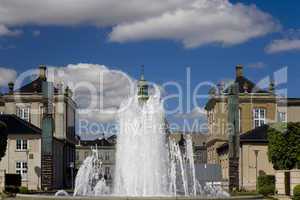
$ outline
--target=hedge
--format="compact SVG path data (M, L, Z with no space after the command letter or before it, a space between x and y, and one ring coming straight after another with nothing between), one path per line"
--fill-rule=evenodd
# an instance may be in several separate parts
M294 187L293 192L294 196L293 194L293 200L300 200L300 185L298 185Z
M258 193L263 195L266 196L271 195L275 193L275 176L271 175L261 175L263 176L259 176L257 180L257 189Z

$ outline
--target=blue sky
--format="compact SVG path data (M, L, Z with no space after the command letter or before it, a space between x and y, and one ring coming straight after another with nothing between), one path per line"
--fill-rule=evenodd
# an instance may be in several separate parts
M246 76L252 80L257 81L283 67L288 65L288 83L282 87L288 87L288 97L300 97L298 87L300 83L300 74L299 65L300 47L299 43L300 35L300 2L291 0L283 1L263 1L259 0L253 1L248 1L230 1L231 5L236 6L238 2L246 6L253 5L262 12L272 16L272 21L277 23L282 27L277 30L273 27L260 34L232 44L227 41L221 42L210 40L206 43L199 43L191 48L184 47L182 36L169 36L161 35L154 39L148 35L144 36L136 35L139 39L130 39L127 34L122 34L122 39L116 34L114 41L110 41L110 35L114 28L112 24L97 26L92 22L87 25L80 22L74 25L67 22L61 25L59 20L50 19L48 23L46 16L44 22L32 20L23 16L22 20L18 19L14 21L11 19L0 21L5 26L11 31L20 30L20 34L2 34L0 29L0 67L14 69L19 73L28 69L35 68L41 63L53 66L65 66L69 64L88 63L104 65L111 69L120 70L137 79L140 72L140 65L145 65L146 78L151 81L160 84L173 80L177 81L185 87L186 68L191 67L192 88L196 86L199 82L208 81L216 82L234 77L234 68L236 64L243 64ZM275 40L285 40L282 42L290 42L289 45L282 44L283 48L276 46L275 50L270 53L265 50ZM256 28L256 23L245 29L246 32ZM154 33L166 31L154 26ZM170 101L168 106L173 106L177 103ZM219 27L211 30L223 31ZM203 93L206 93L208 88L203 88ZM185 103L188 97L184 95ZM172 93L171 87L167 92ZM2 6L0 2L0 15ZM258 19L258 23L269 23L261 22ZM183 30L186 25L182 24ZM127 26L133 29L134 26ZM204 104L205 100L199 103Z

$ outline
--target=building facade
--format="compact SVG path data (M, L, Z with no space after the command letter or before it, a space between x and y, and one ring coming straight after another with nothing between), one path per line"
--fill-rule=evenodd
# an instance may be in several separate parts
M36 127L32 126L25 121L19 118L14 115L0 115L0 121L6 124L6 130L8 137L6 151L5 155L2 159L0 163L0 170L5 171L5 173L14 174L16 173L21 174L22 186L27 187L31 189L38 189L41 185L40 180L41 158L41 130ZM29 169L29 165L32 166ZM0 179L4 181L4 178Z
M235 81L239 86L239 123L240 141L239 164L239 187L248 190L256 190L256 177L261 173L274 175L273 165L268 161L267 152L268 150L267 145L266 124L270 124L278 122L300 121L300 108L299 99L293 98L283 98L275 95L272 80L269 85L269 88L265 89L258 88L255 84L247 79L243 74L243 68L240 64L236 68L236 74ZM211 92L211 97L206 106L209 131L209 135L207 141L208 163L221 164L223 179L228 180L229 176L228 143L228 129L230 129L230 124L228 124L228 105L227 103L228 95L226 86L220 84L218 89Z
M54 145L53 147L54 160L60 160L61 167L53 171L54 175L60 177L60 181L54 178L53 183L56 187L63 188L67 188L72 186L71 180L72 170L73 170L72 166L75 162L75 147L76 143L75 134L75 126L76 104L72 99L72 92L67 88L63 90L61 86L53 87L53 98L51 99L52 109L52 116L54 124L53 137L53 143L58 145L56 149ZM45 99L43 95L43 82L47 82L47 71L45 66L39 66L39 74L38 78L19 88L15 89L13 82L8 84L9 89L8 93L1 96L0 107L0 112L3 114L15 115L21 119L33 125L38 128L42 128L43 117L45 112ZM56 154L58 154L56 158Z

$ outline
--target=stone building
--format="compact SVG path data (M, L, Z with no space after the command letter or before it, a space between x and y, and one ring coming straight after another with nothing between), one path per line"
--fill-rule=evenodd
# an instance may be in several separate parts
M274 92L274 86L271 80L268 90L259 88L252 82L243 75L243 66L237 65L236 72L235 83L239 84L239 130L240 134L239 171L239 187L249 190L255 190L256 186L256 177L259 172L267 174L274 174L273 165L268 161L267 152L267 145L266 124L276 123L277 122L300 121L300 108L299 99L293 98L284 98L276 96ZM229 180L228 149L228 130L230 126L228 123L228 95L226 86L220 84L218 90L212 90L210 99L206 105L209 131L209 135L207 141L208 163L220 164L222 169L222 175L225 180Z
M53 154L58 153L57 157L53 157L54 162L61 162L60 167L53 171L54 175L53 186L60 188L67 188L72 186L71 180L72 170L72 165L74 165L75 159L75 146L76 142L75 137L75 122L76 104L72 99L72 92L67 88L63 91L61 87L54 87L52 92L53 94L53 99L51 99L52 108L53 110L51 111L54 124L53 131ZM9 83L9 89L8 93L1 96L0 107L0 112L3 114L15 115L21 119L38 128L42 128L43 117L45 112L45 99L43 95L43 82L47 82L47 77L46 75L47 71L45 66L41 65L39 68L39 76L34 80L20 87L15 89L13 83ZM28 165L28 169L32 166Z
M5 173L13 174L17 173L21 174L22 186L27 187L31 189L37 189L41 187L40 177L41 163L41 135L42 133L40 129L14 115L6 115L2 114L4 115L0 115L0 121L6 125L6 131L8 136L6 152L0 163L0 169L3 173L0 176L4 177ZM0 178L2 179L3 184L1 184L4 188L4 178Z
M103 134L103 137L95 140L79 140L76 146L76 170L78 170L83 162L87 157L91 155L91 149L97 149L101 160L102 160L103 168L105 175L104 177L109 185L111 185L113 180L114 174L115 165L116 143L116 137L115 135L109 136L111 137L105 138Z

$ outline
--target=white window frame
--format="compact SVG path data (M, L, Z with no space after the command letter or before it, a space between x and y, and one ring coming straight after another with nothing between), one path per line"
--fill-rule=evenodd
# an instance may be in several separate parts
M28 176L28 163L25 161L16 161L16 173L21 175L22 181L23 181L27 180Z
M277 113L278 117L278 122L282 122L286 123L287 121L287 116L286 112L279 112ZM283 116L285 117L282 117Z
M30 106L17 106L16 115L20 118L26 121L30 122L30 113L31 115L30 110Z
M28 140L24 139L16 139L16 151L27 151L28 149Z
M109 161L110 159L110 153L109 152L105 152L105 153L104 157L105 161Z
M253 111L253 128L256 128L261 126L265 124L266 124L266 109L262 108L254 108ZM257 125L256 123L257 121Z

